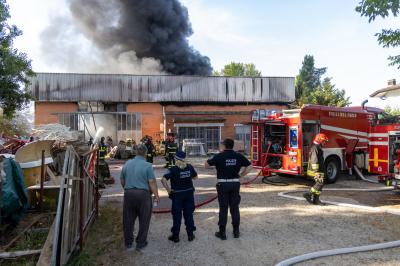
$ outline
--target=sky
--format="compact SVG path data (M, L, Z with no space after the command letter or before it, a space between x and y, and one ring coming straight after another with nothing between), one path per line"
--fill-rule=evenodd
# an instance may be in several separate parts
M273 0L250 0L246 1L234 0L182 0L183 5L187 7L194 34L189 39L190 44L204 55L208 56L214 69L219 70L230 61L249 63L254 63L264 76L297 76L305 54L313 55L317 67L327 67L327 77L331 77L337 88L344 89L354 105L359 105L373 92L386 86L387 80L395 78L400 83L400 69L388 65L387 56L400 54L398 49L382 48L378 43L374 35L383 28L400 28L400 19L392 17L371 22L354 11L360 0L289 0L283 1ZM67 0L8 0L11 14L10 23L17 25L24 33L15 40L15 47L28 54L35 72L68 72L68 68L63 64L61 59L53 58L53 65L45 60L46 44L41 42L41 34L53 20L51 18L61 14L68 14ZM369 98L369 106L387 106L400 107L400 97L385 100ZM86 43L80 35L72 40L75 48Z

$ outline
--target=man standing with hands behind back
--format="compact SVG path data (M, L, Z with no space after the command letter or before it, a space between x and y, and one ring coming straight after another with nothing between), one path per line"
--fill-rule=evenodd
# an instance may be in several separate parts
M240 234L239 230L240 218L239 206L241 198L239 193L240 191L241 179L249 173L251 169L251 162L241 154L236 152L233 150L234 144L234 140L230 139L225 139L222 144L225 148L224 151L216 155L212 158L206 161L205 167L215 166L217 171L217 184L216 186L218 195L219 209L219 230L214 235L222 240L226 240L226 230L228 206L231 214L234 238L238 238ZM240 170L244 167L242 171Z
M128 250L132 250L134 225L136 218L139 218L139 229L136 241L136 250L140 250L147 246L147 236L150 224L153 204L151 194L155 195L155 201L159 202L158 188L152 166L153 165L145 161L145 157L147 154L147 149L145 145L141 144L137 146L137 156L133 159L127 161L122 170L121 175L121 184L124 189L123 216L123 226L125 245Z

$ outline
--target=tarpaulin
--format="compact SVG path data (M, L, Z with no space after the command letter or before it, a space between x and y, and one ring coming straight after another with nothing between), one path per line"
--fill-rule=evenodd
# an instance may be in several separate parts
M2 212L1 210L2 219L6 223L14 225L18 224L19 221L26 210L28 206L28 201L27 192L25 187L23 173L21 168L17 162L12 159L4 159L4 168L5 176L2 177L2 205L1 203Z

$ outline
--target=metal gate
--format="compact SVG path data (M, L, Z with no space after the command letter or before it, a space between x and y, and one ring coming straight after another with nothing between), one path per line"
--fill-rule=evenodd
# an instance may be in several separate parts
M220 139L220 127L214 126L216 127L179 127L178 130L178 136L179 146L181 149L183 142L184 139L201 139L205 145L207 152L219 151L218 150Z

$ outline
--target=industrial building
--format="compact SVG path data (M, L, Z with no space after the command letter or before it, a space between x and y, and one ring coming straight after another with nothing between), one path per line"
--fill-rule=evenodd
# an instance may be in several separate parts
M90 74L58 73L37 73L35 77L31 78L28 88L32 93L35 103L35 125L54 123L64 124L74 130L80 131L87 138L94 135L96 128L104 127L104 136L110 136L115 140L131 138L138 142L145 135L150 135L156 140L162 140L167 132L175 132L181 146L184 139L201 139L205 144L207 151L213 151L218 149L218 144L221 139L228 137L243 141L245 151L249 151L250 128L248 124L251 120L250 114L253 109L286 109L289 103L293 102L295 97L294 77L213 77L191 76L155 75Z

